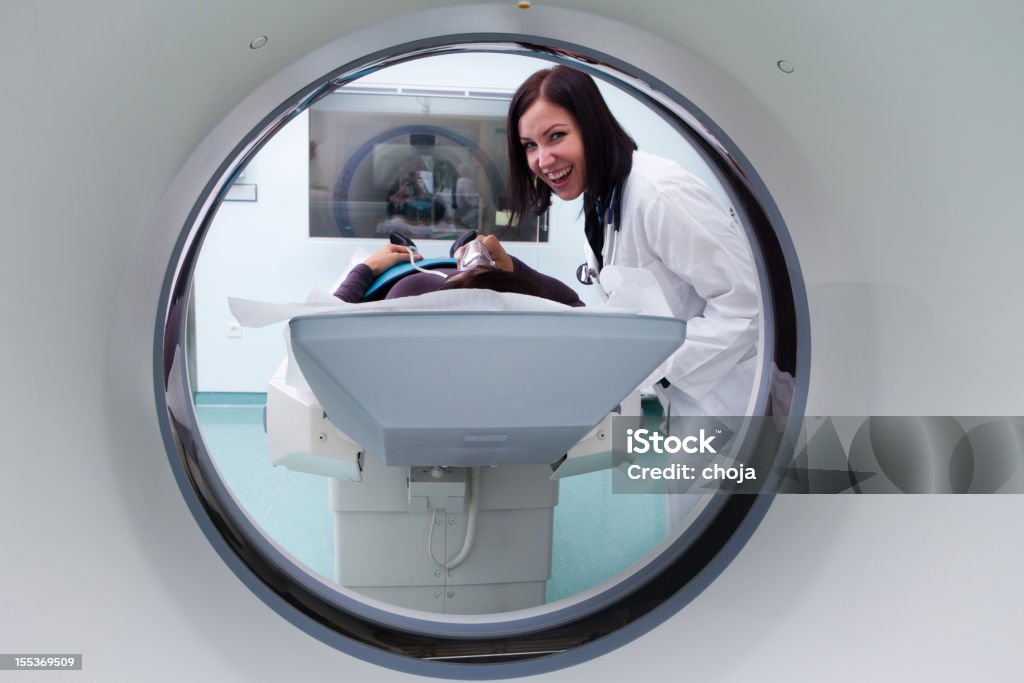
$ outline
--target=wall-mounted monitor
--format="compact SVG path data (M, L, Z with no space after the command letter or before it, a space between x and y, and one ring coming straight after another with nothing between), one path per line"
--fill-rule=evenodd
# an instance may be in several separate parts
M511 92L350 85L339 89L310 107L309 116L310 237L381 238L396 230L414 239L454 239L471 228L482 234L498 234L503 241L547 242L547 217L528 216L517 229L509 228L506 195L508 175L505 123Z

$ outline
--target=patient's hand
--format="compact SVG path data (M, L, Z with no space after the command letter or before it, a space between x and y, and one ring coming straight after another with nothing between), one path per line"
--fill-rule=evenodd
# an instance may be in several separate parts
M409 261L409 252L408 248L404 246L387 243L365 259L363 263L370 268L375 276L378 276L393 266ZM414 258L419 261L423 257L418 253L414 253Z
M476 240L483 243L489 255L494 262L497 268L509 272L514 272L514 264L510 256L505 250L495 235L478 236ZM455 254L456 258L461 262L462 253L466 246L462 246Z

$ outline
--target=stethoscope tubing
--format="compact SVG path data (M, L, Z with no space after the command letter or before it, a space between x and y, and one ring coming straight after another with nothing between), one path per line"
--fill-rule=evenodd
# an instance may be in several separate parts
M618 223L620 208L619 186L614 186L609 204L601 221L605 231L604 252L609 255L605 265L611 265L614 261L617 232L619 228ZM599 282L597 263L584 262L577 268L576 275L578 281L585 285L591 285Z

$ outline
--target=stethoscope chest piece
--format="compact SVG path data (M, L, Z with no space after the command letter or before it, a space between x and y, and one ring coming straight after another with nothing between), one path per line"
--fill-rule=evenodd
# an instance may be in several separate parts
M614 257L614 245L618 228L617 222L620 209L619 202L619 189L617 185L612 192L607 211L602 214L599 210L600 223L605 232L605 239L604 250L609 256L609 264ZM588 261L578 267L576 273L577 280L583 285L591 285L598 281L599 263L598 259L588 256Z
M588 285L593 285L595 273L588 263L581 263L576 272L577 279L581 284Z

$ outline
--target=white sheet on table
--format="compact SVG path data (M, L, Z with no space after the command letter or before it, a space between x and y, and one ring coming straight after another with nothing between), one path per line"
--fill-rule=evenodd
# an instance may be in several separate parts
M345 312L400 311L557 311L569 313L576 311L643 314L671 317L671 312L656 281L648 272L641 269L610 266L602 270L602 282L608 281L611 296L604 305L587 309L573 308L550 300L521 294L498 292L482 289L443 290L415 296L365 303L347 303L322 290L313 290L305 302L277 303L256 301L238 298L229 298L229 308L240 324L247 327L262 327L302 315Z
M417 296L362 303L346 303L323 291L313 291L306 302L280 303L261 302L237 298L229 298L229 308L240 324L247 327L262 327L302 315L331 314L350 312L354 313L410 311L555 311L571 312L577 309L545 299L521 294L497 292L479 289L463 289L432 292Z

